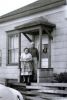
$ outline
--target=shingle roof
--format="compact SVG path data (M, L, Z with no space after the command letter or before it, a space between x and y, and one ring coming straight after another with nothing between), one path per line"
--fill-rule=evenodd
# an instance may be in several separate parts
M37 13L47 10L60 6L66 4L66 0L39 0L26 6L11 12L0 17L0 23L2 23L16 19L27 16Z

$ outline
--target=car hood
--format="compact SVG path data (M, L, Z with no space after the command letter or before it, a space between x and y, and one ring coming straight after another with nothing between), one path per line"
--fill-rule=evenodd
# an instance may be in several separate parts
M21 94L19 94L21 93L16 90L5 86L0 84L0 100L19 100L18 98L19 96L20 100L24 100L23 99L23 98Z

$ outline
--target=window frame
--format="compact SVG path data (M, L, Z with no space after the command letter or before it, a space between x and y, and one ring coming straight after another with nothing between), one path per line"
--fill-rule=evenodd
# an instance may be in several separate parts
M7 49L6 54L7 52L7 57L6 61L7 59L6 63L7 61L6 65L9 66L14 66L19 65L19 59L18 60L18 62L14 63L9 63L9 37L13 35L18 35L18 49L17 47L18 51L18 57L19 57L19 35L18 31L12 30L10 31L6 31L7 35L7 42L6 40L7 46L6 44L7 48L6 46Z

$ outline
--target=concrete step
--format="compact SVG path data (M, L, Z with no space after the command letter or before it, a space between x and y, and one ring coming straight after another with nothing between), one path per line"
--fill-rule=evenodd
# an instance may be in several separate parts
M41 90L39 89L43 90L42 89L46 90L51 89L52 90L56 90L56 88L52 87L53 88L44 86L36 85L32 85L30 86L26 86L26 89L35 90Z
M61 97L55 96L56 97L52 96L49 96L51 97L47 96L43 97L44 96L40 97L43 99L50 100L67 100L67 97Z
M53 94L62 95L66 95L67 97L67 91L65 90L46 90L42 89L37 92L43 93L46 94L44 93Z
M18 83L11 83L12 85L19 86L26 87L26 84L24 83L20 83L16 82Z
M20 91L23 91L21 90L26 91L26 84L22 83L10 83L9 86Z
M26 89L33 90L37 90L38 93L40 93L44 94L42 93L46 94L50 94L60 96L64 97L62 96L67 96L67 90L62 90L64 89L61 90L57 88L54 88L50 86L45 86L37 85L33 85L31 86L26 86Z
M42 93L39 93L39 96L42 98L49 98L47 99L51 98L62 97L60 95L52 94L44 93L46 94Z
M31 86L37 86L50 87L63 87L67 88L67 83L31 83Z
M19 83L14 83L13 82L12 87L20 91L25 98L25 100L55 100L54 98L56 98L56 99L57 100L60 98L57 99L58 96L59 97L67 96L67 90L60 90L59 91L58 86L64 88L63 87L63 84L64 84L65 88L67 85L65 84L64 83L62 84L54 83L46 83L48 84L44 83L42 83L36 84L38 83L33 83L29 86L25 85L27 84ZM52 85L53 85L53 86L52 87ZM61 85L62 86L60 86L60 85ZM61 100L62 100L62 99L61 98ZM63 100L64 100L64 99L63 98Z
M51 97L46 97L48 96L43 97L37 96L35 97L27 96L26 95L25 100L67 100L67 98L65 97L56 97L58 96L54 97L53 96Z
M38 91L21 91L20 90L21 94L28 96L37 96L38 95Z
M47 99L43 98L45 99L39 97L39 96L34 97L30 96L26 96L25 99L26 100L49 100Z
M5 85L6 85L6 79L2 78L0 78L0 84Z

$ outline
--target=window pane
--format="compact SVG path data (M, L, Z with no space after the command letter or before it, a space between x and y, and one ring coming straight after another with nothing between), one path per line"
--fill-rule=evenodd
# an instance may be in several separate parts
M14 63L14 50L10 50L12 51L9 51L9 63Z
M18 52L18 48L16 51L15 49L15 61L17 64L19 57Z
M9 47L8 54L9 52L8 56L9 55L8 61L9 59L9 63L18 63L18 57L19 59L18 55L19 51L18 53L19 44L18 37L19 39L18 35L11 35L13 36L9 36Z
M18 48L19 44L18 46L19 43L18 42L18 36L15 36L14 39L14 48Z
M14 63L14 53L15 55L14 49L11 53L11 63Z
M9 41L9 49L13 49L14 47L14 43L13 45L14 39L14 37L12 36L10 36Z

